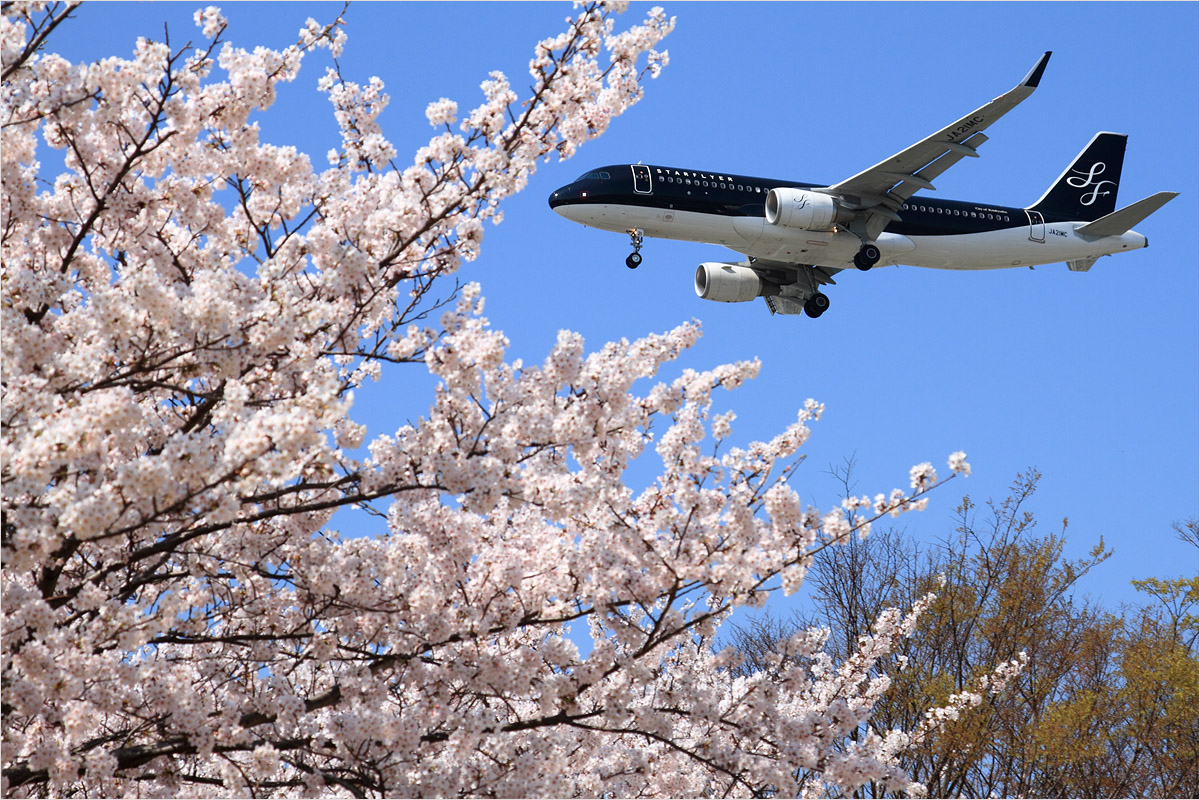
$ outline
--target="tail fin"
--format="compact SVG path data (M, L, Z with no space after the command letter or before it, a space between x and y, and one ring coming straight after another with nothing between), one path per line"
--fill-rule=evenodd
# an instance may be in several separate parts
M1117 193L1127 140L1127 135L1100 131L1093 138L1067 169L1029 210L1040 212L1048 217L1071 220L1094 221L1115 211Z

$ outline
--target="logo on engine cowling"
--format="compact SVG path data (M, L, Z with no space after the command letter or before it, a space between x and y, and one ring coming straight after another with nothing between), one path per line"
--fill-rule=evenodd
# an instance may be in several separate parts
M1066 178L1066 183L1075 188L1085 189L1091 187L1091 192L1080 195L1080 203L1085 206L1091 206L1099 196L1106 196L1111 193L1100 189L1106 185L1116 185L1116 181L1096 179L1106 170L1106 164L1102 162L1095 162L1085 174L1084 170L1072 168L1072 172L1079 174Z

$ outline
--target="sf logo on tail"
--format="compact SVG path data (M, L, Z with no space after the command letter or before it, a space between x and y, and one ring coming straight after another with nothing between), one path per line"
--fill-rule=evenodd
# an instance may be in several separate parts
M1092 191L1081 196L1080 203L1085 206L1090 206L1095 202L1098 196L1106 196L1111 192L1099 190L1106 185L1116 185L1116 181L1095 179L1106 170L1105 162L1095 162L1086 174L1082 170L1072 169L1080 175L1066 178L1066 182L1073 187L1082 189L1092 187Z

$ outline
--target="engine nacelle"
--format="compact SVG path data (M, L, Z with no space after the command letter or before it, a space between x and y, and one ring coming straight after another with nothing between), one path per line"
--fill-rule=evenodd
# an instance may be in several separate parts
M753 269L744 266L720 262L707 262L699 265L695 275L695 290L697 295L704 299L721 302L745 302L767 294L777 294L779 290L774 284L763 280Z
M783 227L817 231L826 231L832 229L836 223L850 220L854 213L838 206L834 198L825 194L794 188L775 188L768 193L765 209L766 220L769 224Z

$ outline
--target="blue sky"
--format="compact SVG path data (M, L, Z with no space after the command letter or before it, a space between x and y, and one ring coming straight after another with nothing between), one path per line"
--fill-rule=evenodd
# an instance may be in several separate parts
M940 490L925 513L903 520L911 534L929 542L950 534L960 496L1002 499L1016 474L1034 466L1045 475L1032 505L1046 533L1070 518L1068 555L1083 556L1102 536L1117 554L1085 581L1084 590L1111 605L1134 598L1127 584L1133 578L1196 574L1197 552L1174 538L1171 523L1198 515L1197 3L660 3L678 26L665 42L671 62L638 105L569 162L544 165L524 193L507 203L503 225L487 228L482 256L459 275L482 283L489 319L511 339L510 357L540 363L562 328L580 331L594 350L609 340L661 331L693 318L703 321L704 337L678 366L699 368L757 356L763 364L758 380L717 398L718 410L735 409L737 442L774 435L810 396L827 404L794 483L804 499L823 508L837 503L839 487L826 470L854 455L859 494L906 486L909 466L928 459L942 470L951 451L966 450L975 473ZM908 146L1017 84L1045 50L1055 51L1037 93L989 130L981 159L967 159L937 180L939 197L1023 206L1035 201L1097 130L1129 134L1118 206L1166 189L1182 195L1137 227L1152 243L1147 250L1103 259L1088 273L1070 273L1064 265L970 273L894 267L840 275L823 318L771 317L761 301L741 305L709 303L694 296L691 277L699 262L739 258L720 247L648 239L641 269L626 269L627 238L571 224L546 207L548 193L596 165L635 162L834 184ZM534 42L561 30L571 5L554 3L363 3L350 7L342 72L350 80L384 79L392 101L381 122L400 154L411 153L429 137L424 107L443 95L470 109L482 98L477 86L492 69L502 69L521 88ZM131 52L137 35L159 38L168 20L173 45L200 38L190 16L202 3L85 3L50 46L75 61ZM338 138L329 105L314 88L328 60L314 55L262 120L263 140L300 147L319 165ZM242 47L288 45L307 17L332 19L341 3L225 3L230 40ZM388 433L429 406L409 369L357 392L356 416L375 434ZM623 22L634 24L651 5L633 3Z

